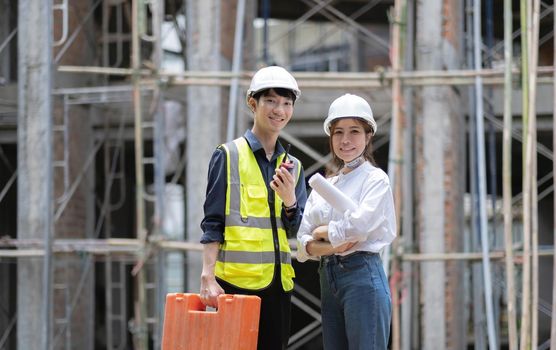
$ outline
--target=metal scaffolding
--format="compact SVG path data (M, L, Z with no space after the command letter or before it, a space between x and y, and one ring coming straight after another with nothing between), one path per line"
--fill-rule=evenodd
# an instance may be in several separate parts
M554 305L539 299L539 257L554 257L554 248L539 247L538 201L554 191L554 169L538 180L537 158L554 163L553 151L537 139L536 87L554 85L555 66L538 66L539 45L554 36L554 31L539 39L539 23L555 12L553 5L521 0L521 30L511 31L511 1L504 0L504 40L485 49L481 35L481 1L465 1L467 28L467 69L418 70L414 61L416 4L411 1L395 0L389 25L391 33L389 41L356 20L382 1L371 1L349 16L334 7L334 1L301 0L309 9L276 37L287 38L317 13L339 27L354 32L356 40L368 45L381 54L390 53L389 67L372 72L294 72L301 88L322 91L354 89L387 91L391 98L390 110L376 119L385 131L374 140L375 149L388 144L388 173L392 184L398 216L398 238L383 259L391 277L393 309L392 349L409 349L424 346L412 321L419 318L419 271L425 262L467 262L483 269L473 273L473 285L480 287L478 306L472 317L486 317L486 322L474 320L474 343L478 349L499 348L504 341L512 349L532 347L547 348L550 340L538 339L538 310L552 311L552 342L555 336ZM51 58L58 76L66 74L89 84L48 87L47 103L60 102L60 119L49 116L42 121L49 136L60 138L61 159L44 158L62 173L59 197L51 193L52 214L43 217L45 227L55 227L91 172L102 168L102 197L96 199L96 213L89 238L61 238L47 231L18 226L18 237L0 237L0 263L13 262L20 266L31 261L41 267L44 298L39 302L43 326L40 345L47 349L74 348L71 321L82 292L94 277L95 263L102 263L106 348L160 348L165 295L169 290L168 263L177 256L182 266L185 254L202 252L202 245L169 236L162 227L168 209L166 185L197 174L183 173L192 145L185 140L172 174L165 171L168 161L165 151L165 100L172 90L218 87L230 90L223 137L228 140L238 136L243 113L238 105L254 71L245 67L242 55L247 8L254 2L237 0L231 69L212 70L187 69L177 72L163 69L163 22L171 22L178 28L177 15L184 15L186 3L169 15L161 1L144 0L95 0L77 25L70 26L71 10L67 0L38 7L47 14L56 13L54 26L62 36L51 44L59 47ZM471 184L472 210L468 229L481 238L471 248L457 252L416 252L415 217L415 123L412 99L417 90L428 86L469 89ZM73 151L69 133L71 109L82 106L95 110L109 106L113 111L120 107L118 116L103 114L103 128L98 128L79 169L71 169L70 155ZM503 133L503 206L488 207L485 122L495 131ZM69 47L86 31L97 9L101 8L100 66L62 63ZM310 316L311 322L291 336L289 349L301 348L321 333L320 300L300 285L295 285L293 304ZM332 157L314 148L309 139L286 130L281 137L291 143L312 163L304 164L307 175L318 170ZM512 195L511 172L512 140L523 143L523 191ZM129 202L129 187L133 187L133 238L122 238L116 230L122 205ZM21 178L38 182L20 161L4 184L0 183L0 204ZM503 122L482 103L493 103L482 89L504 88ZM512 91L518 84L522 90L523 123L520 130L512 122ZM17 318L17 311L0 334L0 350L12 336ZM504 246L491 247L492 229L502 218ZM133 179L125 176L127 141L133 141ZM492 294L506 284L506 310L500 311ZM521 66L512 64L512 44L521 35ZM23 39L22 29L13 28L0 43L0 54L18 34ZM499 56L503 49L504 67L487 66L485 57ZM504 262L506 277L493 277L494 263ZM30 113L22 108L34 101L19 97L20 116ZM523 240L515 238L515 222L523 223ZM51 299L63 300L63 306L50 311ZM25 230L45 233L44 238L20 234ZM519 287L516 261L522 261L522 282ZM505 313L507 332L501 330L501 313ZM153 181L152 189L146 184L146 173ZM54 184L51 173L43 182ZM18 203L19 212L29 209ZM31 5L19 0L20 7ZM268 34L263 46L268 49ZM133 296L133 304L124 301ZM48 145L51 139L40 139ZM21 93L29 87L20 86Z

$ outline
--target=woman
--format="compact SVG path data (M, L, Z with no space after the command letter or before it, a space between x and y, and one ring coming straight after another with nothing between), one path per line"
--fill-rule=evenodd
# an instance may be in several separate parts
M377 128L370 106L364 99L356 95L346 94L336 99L331 105L324 126L326 134L330 136L330 146L336 171L327 179L357 204L356 211L337 212L315 190L310 193L298 235L298 260L302 262L309 259L320 260L319 271L320 277L322 322L324 349L386 349L390 333L391 305L390 291L379 252L394 240L396 233L393 199L387 175L374 165L371 140Z

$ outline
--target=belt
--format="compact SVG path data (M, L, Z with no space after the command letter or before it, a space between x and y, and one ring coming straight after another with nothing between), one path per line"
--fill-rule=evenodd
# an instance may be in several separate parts
M349 259L355 256L364 255L372 256L373 255L378 255L379 253L367 251L358 251L345 255L335 255L337 254L326 256L321 257L321 260L323 264L331 264L336 263L336 264L347 261Z

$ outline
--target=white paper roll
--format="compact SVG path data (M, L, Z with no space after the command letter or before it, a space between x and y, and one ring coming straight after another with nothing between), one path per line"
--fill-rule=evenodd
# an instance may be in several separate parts
M357 205L348 197L337 188L329 182L321 175L318 172L309 179L309 185L331 205L334 209L339 211L343 213L347 210L354 211L357 209Z

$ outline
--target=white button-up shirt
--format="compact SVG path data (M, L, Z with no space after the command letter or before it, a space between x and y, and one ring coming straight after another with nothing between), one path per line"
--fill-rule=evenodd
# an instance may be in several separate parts
M364 163L347 174L340 174L327 180L334 185L357 204L357 209L353 211L348 210L343 213L333 209L331 205L322 198L314 189L308 198L303 217L297 236L298 243L297 260L303 262L309 259L318 260L318 256L310 256L306 250L307 242L313 239L312 234L313 230L319 226L328 225L328 236L333 248L348 242L358 242L349 250L338 255L345 255L358 251L378 252L393 241L396 236L396 219L392 193L387 173L365 161Z

